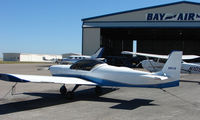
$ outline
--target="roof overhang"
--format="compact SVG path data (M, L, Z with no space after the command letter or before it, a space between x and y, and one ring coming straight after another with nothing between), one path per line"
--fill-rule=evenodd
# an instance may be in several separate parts
M139 9L121 12L110 14L94 17L83 19L82 18L83 24L83 28L91 27L95 28L96 27L100 28L105 27L133 27L191 27L193 28L200 27L200 3L189 2L183 1L184 2L179 2L168 4L157 6L150 7Z

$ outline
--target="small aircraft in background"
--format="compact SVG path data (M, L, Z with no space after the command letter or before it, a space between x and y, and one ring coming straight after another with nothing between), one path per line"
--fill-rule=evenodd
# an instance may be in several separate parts
M83 55L70 55L69 57L60 59L60 60L55 59L51 59L49 60L45 58L43 58L43 60L50 61L61 64L71 64L77 62L77 61L87 59L87 60L91 59L102 60L102 61L106 59L102 58L101 59L104 49L105 48L99 48L96 53L91 56Z
M71 65L52 65L49 69L52 75L52 76L25 75L15 74L0 73L0 79L5 81L14 82L25 82L46 83L56 83L63 84L61 88L60 87L60 92L62 95L70 97L74 95L74 91L81 85L96 86L95 91L97 93L101 92L101 86L105 86L128 87L136 87L159 88L163 88L179 86L180 73L181 63L182 51L175 51L170 54L168 59L161 71L154 73L147 72L135 70L127 67L118 67L109 65L101 61L96 60L92 59L88 60L81 60ZM67 91L66 84L73 84L75 85L72 91Z
M49 59L48 59L45 57L43 57L43 60L46 61L54 63L58 63L57 64L62 60L60 59L55 58Z
M166 61L168 57L168 55L159 55L155 54L141 53L135 52L124 51L120 52L123 54L132 55L144 56L148 59L144 60L143 60L139 63L141 63L143 68L151 72L155 72L159 71L163 68L164 64ZM195 59L200 58L200 56L194 55L182 55L182 62L181 69L181 73L198 74L200 73L200 64L194 63L190 63L183 61L186 60L191 60Z

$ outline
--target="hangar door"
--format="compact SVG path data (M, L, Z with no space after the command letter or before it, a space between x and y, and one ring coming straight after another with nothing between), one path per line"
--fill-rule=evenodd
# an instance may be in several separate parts
M105 51L104 55L107 56L119 56L121 55L121 51L125 50L128 51L132 51L133 47L133 40L137 40L137 52L151 53L160 54L169 54L171 51L176 50L181 50L186 54L193 54L200 55L200 48L199 50L200 44L200 28L102 28L101 31L101 46L105 47Z

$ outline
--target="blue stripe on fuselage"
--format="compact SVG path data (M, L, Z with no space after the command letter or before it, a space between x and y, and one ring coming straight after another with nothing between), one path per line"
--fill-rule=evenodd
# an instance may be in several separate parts
M86 80L92 82L93 82L99 85L100 86L109 86L124 87L137 87L152 88L165 88L179 86L179 80L165 83L154 84L150 84L146 85L148 84L135 85L123 83L113 81L102 79L97 78L88 76L76 75L52 75L55 76L70 77L74 77Z

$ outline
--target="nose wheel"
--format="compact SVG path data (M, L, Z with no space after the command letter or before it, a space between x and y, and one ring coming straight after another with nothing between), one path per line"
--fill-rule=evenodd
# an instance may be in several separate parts
M62 96L66 96L67 92L67 89L64 84L63 87L62 85L60 89L60 93Z
M71 90L73 91L67 91L67 89L64 84L62 87L61 85L60 91L61 95L70 99L73 99L74 97L74 91L81 85L75 85L75 87Z
M75 85L73 89L71 90L73 91L67 91L67 89L65 85L66 84L62 85L60 89L60 93L61 95L70 99L73 99L74 97L74 91L81 85ZM101 94L102 92L102 88L100 86L96 86L95 89L96 94Z

